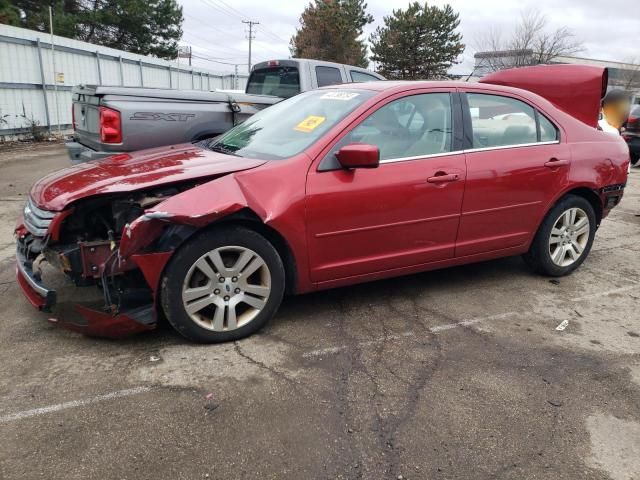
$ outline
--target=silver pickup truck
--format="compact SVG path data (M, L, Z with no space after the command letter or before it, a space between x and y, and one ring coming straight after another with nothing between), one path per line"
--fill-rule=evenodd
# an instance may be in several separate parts
M328 62L302 59L273 60L256 64L251 71L245 93L218 91L179 90L132 87L88 86L82 85L73 88L73 107L74 140L65 144L73 164L101 158L111 155L160 146L196 141L217 136L266 107L304 91L332 84L384 80L382 76L362 68Z

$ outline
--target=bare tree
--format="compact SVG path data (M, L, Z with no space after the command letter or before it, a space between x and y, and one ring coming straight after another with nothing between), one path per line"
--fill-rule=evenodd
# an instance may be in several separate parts
M627 91L632 91L640 88L640 58L632 58L627 61L628 68L622 69L620 75L621 88Z
M583 49L582 42L578 40L569 28L563 27L551 30L547 17L538 10L523 10L519 21L508 35L494 26L489 28L485 34L478 36L476 57L482 69L489 72L508 68L515 68L525 66L550 63L559 57L576 54Z

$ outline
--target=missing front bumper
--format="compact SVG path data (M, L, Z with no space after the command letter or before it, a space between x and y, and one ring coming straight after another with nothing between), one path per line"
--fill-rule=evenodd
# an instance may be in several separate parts
M109 313L77 304L72 307L74 312L68 312L55 318L49 318L49 322L62 328L89 336L108 338L124 338L145 331L156 329L156 323L152 304L140 306L117 312ZM51 312L57 301L57 291L47 288L42 282L40 273L33 270L33 262L26 259L19 247L16 253L16 275L17 281L30 303L41 311ZM82 322L77 321L75 317L72 313L78 314L82 318Z

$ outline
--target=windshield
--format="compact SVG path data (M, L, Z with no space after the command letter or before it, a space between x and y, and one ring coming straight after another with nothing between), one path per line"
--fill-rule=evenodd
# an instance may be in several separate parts
M360 90L343 90L333 89L309 91L283 101L260 112L216 139L208 141L204 147L214 151L245 157L267 159L282 159L291 157L305 150L367 99L373 96L375 92Z

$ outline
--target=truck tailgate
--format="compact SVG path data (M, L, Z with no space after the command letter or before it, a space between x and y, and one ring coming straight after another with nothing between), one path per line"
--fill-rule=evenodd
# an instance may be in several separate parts
M74 119L75 138L78 142L91 148L96 148L100 145L99 132L99 108L100 98L88 92L74 93L72 106Z

